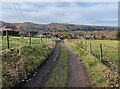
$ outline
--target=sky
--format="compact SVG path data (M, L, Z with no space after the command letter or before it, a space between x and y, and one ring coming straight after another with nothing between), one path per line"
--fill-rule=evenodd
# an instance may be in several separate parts
M97 2L93 1L95 2L2 2L2 12L0 11L1 16L2 14L2 18L0 18L0 20L8 22L14 22L12 23L21 22L33 22L41 24L58 23L68 23L75 24L88 25L92 25L109 26L118 26L118 2Z

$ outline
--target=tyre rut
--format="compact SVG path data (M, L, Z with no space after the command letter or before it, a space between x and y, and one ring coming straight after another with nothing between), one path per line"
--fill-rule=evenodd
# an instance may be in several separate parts
M68 84L68 87L90 87L91 86L90 81L90 80L86 71L86 69L83 63L82 64L82 60L81 62L80 60L76 54L72 51L72 49L66 46L64 47L67 49L70 56L70 65L69 63L70 69L70 75L68 76L70 76Z

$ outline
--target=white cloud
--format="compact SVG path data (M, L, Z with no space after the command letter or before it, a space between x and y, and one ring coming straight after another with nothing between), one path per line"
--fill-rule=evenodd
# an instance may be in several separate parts
M119 0L1 0L1 2L12 2L14 1L17 2L15 1L20 2L119 2Z
M104 2L98 3L95 2L77 3L70 2L66 3L51 3L53 2L47 3L38 2L36 3L29 3L24 2L16 4L19 6L23 13L26 19L26 21L31 21L39 23L44 23L57 22L68 23L85 24L89 24L106 25L117 25L117 22L114 22L116 21L111 19L117 19L118 15L117 8L117 3L110 2L106 3L108 2L102 3ZM3 20L10 22L23 22L24 20L18 7L17 8L20 15L19 16L15 9L13 3L3 3L3 11L2 16L3 14Z

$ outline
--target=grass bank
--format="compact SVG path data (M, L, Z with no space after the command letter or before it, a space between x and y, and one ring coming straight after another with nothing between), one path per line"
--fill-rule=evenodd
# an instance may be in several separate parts
M51 72L49 77L45 85L45 87L67 87L68 82L69 68L69 55L67 51L63 46L62 44L60 48L61 48L60 52L61 50L60 55L52 71Z
M79 46L72 42L65 40L65 44L72 48L73 49L75 53L77 53L80 58L80 60L81 58L86 67L90 78L93 86L96 87L115 87L117 86L118 88L118 82L117 75L116 75L109 70L109 68L104 65L96 58L92 55L90 54L86 51L80 48Z
M4 88L9 87L11 87L17 84L21 81L24 81L27 77L27 75L30 75L33 70L40 65L45 61L46 61L46 58L50 55L53 50L54 46L53 43L49 43L49 44L38 45L30 46L24 46L19 49L17 48L5 49L7 50L2 51L2 75L3 79L2 80L3 86Z

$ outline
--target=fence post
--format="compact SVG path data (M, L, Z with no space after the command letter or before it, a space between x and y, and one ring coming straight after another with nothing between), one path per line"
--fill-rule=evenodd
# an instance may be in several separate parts
M82 46L82 42L81 40L81 44Z
M29 33L29 46L31 46L31 33Z
M47 42L47 35L46 37L46 44Z
M92 53L92 47L90 42L90 47L89 52Z
M102 57L103 59L102 50L102 44L100 44L100 61L103 61Z
M81 40L81 49L83 46L83 42Z
M42 36L41 38L41 44L42 42Z
M79 38L77 38L77 43L78 45Z
M7 47L9 50L9 37L8 30L6 30L6 35Z
M3 39L3 30L1 34L2 36Z
M85 50L87 50L87 45L85 40Z

